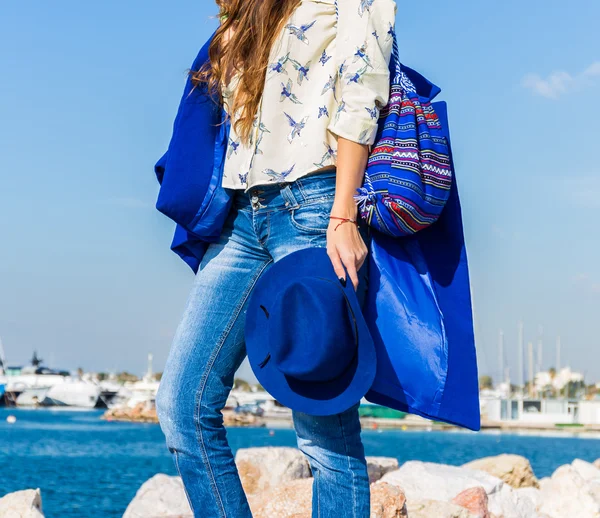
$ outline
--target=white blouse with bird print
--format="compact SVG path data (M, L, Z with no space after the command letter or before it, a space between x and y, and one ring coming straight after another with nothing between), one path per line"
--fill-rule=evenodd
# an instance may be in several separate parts
M361 144L372 145L375 139L380 109L387 104L389 95L389 64L392 52L396 9L395 0L338 0L338 19L334 0L302 0L289 19L271 49L263 93L254 122L249 146L244 145L234 131L235 116L231 117L230 135L224 167L223 187L246 190L258 185L290 182L317 170L336 165L337 138L342 137ZM230 115L227 100L233 93L239 77L236 73L223 89L224 106Z

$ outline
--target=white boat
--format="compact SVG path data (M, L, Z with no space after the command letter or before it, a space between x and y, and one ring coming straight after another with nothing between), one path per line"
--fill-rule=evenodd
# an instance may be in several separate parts
M66 378L69 378L68 373L58 373L43 369L34 369L29 367L25 367L18 371L17 369L7 370L6 381L6 391L19 393L26 389L33 388L48 388L58 384L64 383Z
M34 388L29 388L22 390L16 398L15 402L17 406L24 407L33 407L40 406L45 399L48 391L49 391L49 387L36 387Z
M107 408L119 407L125 405L132 395L130 391L114 380L110 379L98 382L98 385L101 391L100 398L100 402L99 406L104 406Z
M87 408L95 407L100 396L100 388L95 384L88 381L83 381L71 376L68 371L50 369L41 365L42 361L35 352L29 366L21 367L5 366L2 357L2 381L5 385L6 400L10 403L20 406L69 406Z
M155 402L157 392L159 386L159 382L144 378L139 381L126 383L123 388L129 392L130 396L127 401L127 407L133 408L143 402L148 402L152 403Z
M49 406L69 406L83 408L94 408L97 404L100 397L101 391L100 387L92 383L71 378L49 388L42 405Z
M15 366L6 366L2 358L2 363L4 378L6 392L14 394L16 399L18 395L28 389L43 388L49 388L55 385L64 383L66 379L70 377L70 372L50 369L41 365L42 361L35 352L30 365L25 367Z
M148 370L141 380L133 382L128 382L124 384L122 395L128 394L129 396L126 405L131 408L135 407L140 403L145 403L154 404L155 402L160 382L155 380L152 367L153 355L148 353Z
M235 389L231 391L226 404L226 408L231 409L235 409L241 407L253 408L258 407L261 409L261 415L268 418L287 417L291 416L291 409L280 405L268 392L260 390L244 391Z

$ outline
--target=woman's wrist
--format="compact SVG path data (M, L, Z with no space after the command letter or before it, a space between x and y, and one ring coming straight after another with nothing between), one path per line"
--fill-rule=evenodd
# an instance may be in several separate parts
M349 200L341 200L335 199L332 207L331 214L333 216L344 218L352 219L356 219L358 213L357 206L353 198Z

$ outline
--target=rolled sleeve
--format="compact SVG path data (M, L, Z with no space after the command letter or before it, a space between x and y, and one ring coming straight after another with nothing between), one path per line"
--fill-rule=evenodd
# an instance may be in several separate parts
M394 0L338 0L338 22L336 40L337 81L336 92L337 107L328 124L328 130L334 134L358 143L370 145L374 143L378 127L379 111L388 103L390 80L389 64L392 55L394 26L397 6Z

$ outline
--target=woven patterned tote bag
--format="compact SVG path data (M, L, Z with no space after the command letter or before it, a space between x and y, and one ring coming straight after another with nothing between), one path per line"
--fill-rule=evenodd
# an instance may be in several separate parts
M438 219L450 195L452 176L449 148L439 119L431 103L439 89L415 71L400 63L395 27L393 31L393 50L390 62L390 92L388 104L380 111L376 138L369 155L363 185L355 196L361 218L374 228L395 237L401 237L411 235L429 226Z

